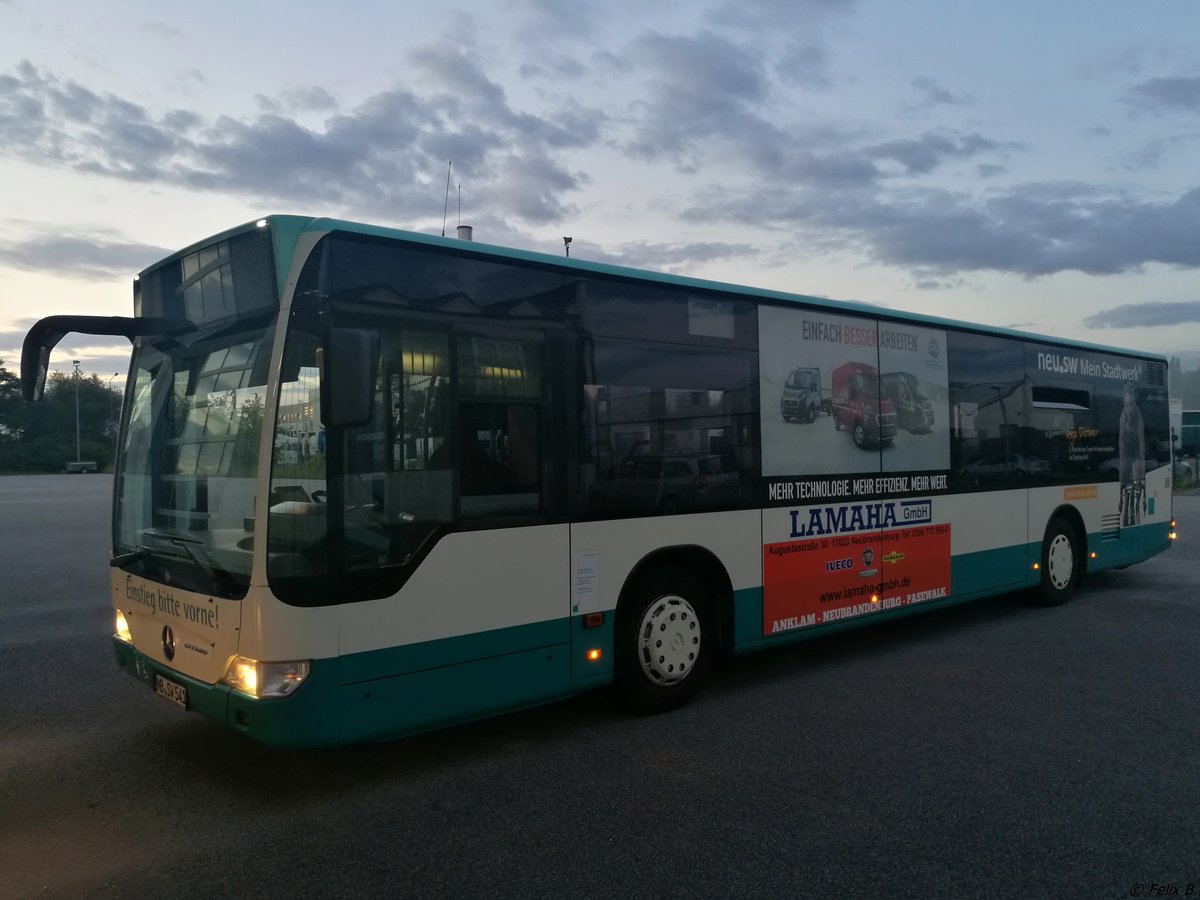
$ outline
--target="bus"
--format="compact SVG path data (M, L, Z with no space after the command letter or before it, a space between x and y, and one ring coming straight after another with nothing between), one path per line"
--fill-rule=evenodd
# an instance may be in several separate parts
M116 663L158 698L270 745L315 747L394 738L612 686L639 713L672 710L692 697L717 660L1023 588L1046 605L1067 601L1085 575L1140 562L1169 547L1173 536L1166 360L1158 356L856 304L661 274L323 218L271 216L197 243L144 270L134 281L132 317L48 316L26 335L21 372L26 399L41 396L52 348L67 333L126 335L133 343L115 465L111 583ZM797 368L831 373L842 412L796 427L781 401ZM921 408L919 427L901 418L876 373L898 373Z

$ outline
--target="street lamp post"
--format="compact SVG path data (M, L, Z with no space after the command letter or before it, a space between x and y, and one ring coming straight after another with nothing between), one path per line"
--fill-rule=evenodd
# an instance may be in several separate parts
M75 419L76 441L76 462L81 462L80 431L79 389L80 368L80 360L73 360L75 385Z

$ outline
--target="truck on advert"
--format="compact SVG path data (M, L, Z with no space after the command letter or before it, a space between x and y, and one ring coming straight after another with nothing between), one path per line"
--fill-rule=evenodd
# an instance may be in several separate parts
M881 374L881 398L892 401L898 427L915 434L929 433L934 425L935 418L932 403L921 393L919 381L916 376L909 372L891 372Z
M831 399L822 390L820 369L815 367L797 367L792 369L785 383L781 397L780 406L782 416L785 421L797 420L807 423L813 422L818 413L831 414Z
M832 373L832 413L836 430L849 430L857 447L881 446L892 441L896 433L896 413L892 401L881 396L879 376L876 369L868 364L851 362L838 367Z

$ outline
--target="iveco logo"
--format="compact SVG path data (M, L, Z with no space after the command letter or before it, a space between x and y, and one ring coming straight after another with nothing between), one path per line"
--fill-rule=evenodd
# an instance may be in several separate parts
M172 661L175 654L175 637L171 626L164 626L162 633L162 643L164 655L167 661Z

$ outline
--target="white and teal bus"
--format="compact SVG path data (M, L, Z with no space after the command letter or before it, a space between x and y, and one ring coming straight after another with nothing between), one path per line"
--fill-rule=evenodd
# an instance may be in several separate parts
M318 746L388 738L546 702L610 683L640 712L674 708L692 696L714 660L1022 588L1049 605L1069 598L1085 574L1146 560L1173 539L1166 361L1151 355L804 296L744 288L333 220L274 216L193 245L143 272L135 282L133 317L50 316L27 335L21 368L27 399L40 396L51 349L66 332L124 334L134 341L115 472L111 582L117 664L162 698L271 745ZM782 400L793 372L804 369L828 396L799 415Z

